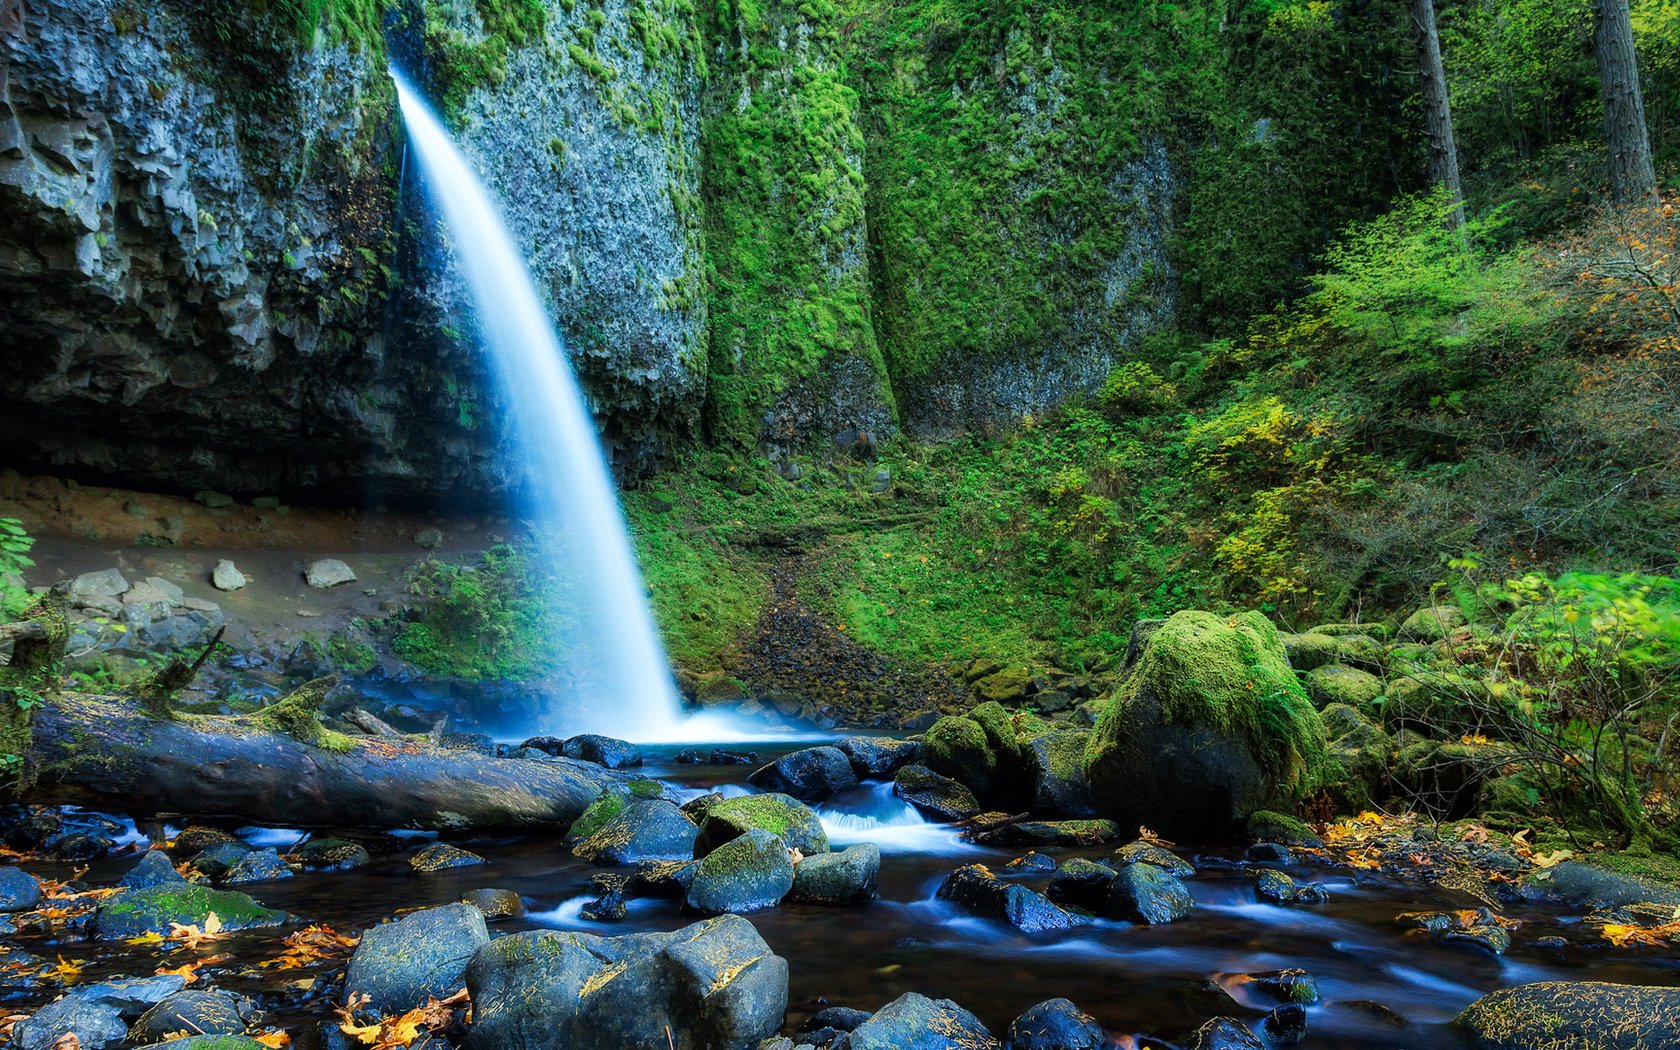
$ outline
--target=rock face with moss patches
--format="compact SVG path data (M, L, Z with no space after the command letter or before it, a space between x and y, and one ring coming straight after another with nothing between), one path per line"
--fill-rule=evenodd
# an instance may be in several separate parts
M1529 1050L1546 1046L1574 1050L1643 1050L1680 1045L1680 989L1587 982L1545 982L1497 990L1473 1002L1452 1023L1472 1036L1479 1050Z
M502 938L479 950L465 976L476 1019L465 1044L472 1050L495 1050L512 1045L534 1050L750 1050L779 1029L787 1002L787 962L772 952L747 919L724 915L671 932L604 938L572 932L536 931Z
M483 913L471 904L458 903L416 912L366 931L350 961L345 983L346 995L368 994L372 1008L386 1014L400 1013L425 1002L428 996L445 998L463 986L466 967L478 949L490 941Z
M1172 834L1213 832L1234 826L1258 808L1288 808L1322 779L1326 744L1324 726L1286 660L1276 629L1260 615L1251 613L1228 619L1190 610L1174 615L1150 635L1133 667L1101 715L1085 752L1085 769L1096 809L1125 827L1144 825Z
M708 808L700 822L700 833L694 844L695 855L702 856L752 829L761 829L779 837L789 847L807 854L826 853L829 848L827 834L815 812L796 799L784 794L771 792L726 799Z
M167 933L173 924L202 926L213 912L225 930L237 930L281 925L290 918L286 913L264 907L248 895L234 891L216 890L196 885L161 885L148 888L128 890L108 900L95 913L93 928L95 937L102 940L122 940L148 933Z

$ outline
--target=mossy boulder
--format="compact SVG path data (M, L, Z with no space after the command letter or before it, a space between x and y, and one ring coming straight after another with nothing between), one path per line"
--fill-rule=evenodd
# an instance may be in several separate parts
M629 803L628 793L609 788L581 814L568 830L565 839L570 842L578 842L588 838L621 813Z
M985 729L977 721L961 716L947 716L939 719L926 733L924 739L924 761L927 767L966 786L977 795L985 795L990 791L997 777L998 757L989 743Z
M754 771L748 778L750 783L764 790L784 793L806 801L818 802L856 786L858 781L849 757L837 748L830 746L819 746L794 751Z
M1370 808L1374 801L1386 796L1389 782L1389 769L1394 750L1394 740L1375 722L1354 708L1341 704L1331 704L1320 713L1330 738L1329 752L1323 787L1341 810L1354 813Z
M1072 818L1087 818L1096 816L1084 772L1084 756L1090 735L1089 731L1068 729L1045 732L1033 738L1026 747L1025 758L1030 785L1029 800L1034 811L1061 815Z
M1334 636L1318 633L1286 634L1280 636L1290 666L1298 672L1304 673L1335 661L1337 653L1337 640Z
M1136 863L1121 866L1110 881L1101 907L1104 915L1146 925L1161 925L1186 917L1195 911L1196 902L1188 887L1177 876L1152 864Z
M703 856L750 830L760 829L778 837L789 847L808 855L826 853L830 846L820 819L812 809L789 795L772 792L725 799L709 807L700 823L700 832L694 843L695 856Z
M1680 988L1650 987L1591 982L1544 982L1497 990L1474 1001L1452 1023L1471 1036L1479 1050L1529 1050L1554 1047L1572 1050L1649 1050L1680 1045Z
M1379 698L1383 695L1384 685L1382 680L1369 672L1343 664L1331 663L1316 668L1302 675L1303 684L1314 703L1321 709L1329 704L1342 703L1368 713L1374 713Z
M1246 824L1246 830L1249 840L1256 843L1274 843L1309 848L1321 848L1325 843L1304 822L1290 815L1268 810L1260 810L1250 815Z
M646 800L631 804L588 837L572 848L576 856L596 864L632 864L643 860L691 858L699 829L675 804L662 800Z
M1394 676L1387 684L1381 718L1390 730L1412 729L1424 732L1459 735L1475 733L1486 723L1483 714L1494 702L1494 693L1489 684L1457 670L1426 671Z
M1401 625L1398 636L1402 642L1439 642L1467 624L1467 619L1460 607L1449 605L1439 605L1420 609L1408 616Z
M1336 662L1380 675L1386 670L1389 660L1388 650L1385 644L1372 636L1355 634L1337 637L1335 658Z
M1177 613L1151 634L1135 667L1118 687L1092 733L1085 755L1085 774L1098 812L1127 827L1145 825L1173 834L1210 834L1235 827L1257 808L1288 809L1322 782L1327 738L1319 716L1288 663L1276 627L1256 612L1225 619L1202 611Z
M1037 689L1032 671L1023 667L1013 667L1001 670L981 678L973 683L974 694L982 700L1009 705L1017 705L1025 701Z
M787 845L781 838L754 827L707 854L700 864L689 887L685 903L690 910L709 915L747 912L775 906L793 889L795 873Z
M722 672L712 672L700 676L694 687L694 699L700 706L714 706L740 703L748 698L747 690L742 682Z
M971 790L964 784L919 765L909 765L900 770L894 779L894 794L908 802L926 817L933 820L950 822L969 819L982 812L982 807Z
M1391 630L1386 624L1371 622L1338 622L1317 625L1310 628L1304 633L1324 635L1337 638L1360 635L1367 636L1380 641L1387 641L1391 636Z
M264 907L248 895L237 891L218 890L194 884L156 886L126 891L109 899L95 913L93 928L95 938L102 940L123 940L149 933L167 934L174 924L202 926L210 914L214 913L224 929L232 931L282 925L291 918L284 912Z
M795 866L794 881L790 899L797 902L825 904L844 904L865 901L875 897L881 860L880 848L873 844L859 843L841 852L806 856Z
M397 1014L425 1003L429 997L445 998L464 986L466 968L473 957L490 939L483 912L469 904L456 903L412 913L394 922L368 928L351 959L345 980L346 996L368 994L370 1009L385 1014Z

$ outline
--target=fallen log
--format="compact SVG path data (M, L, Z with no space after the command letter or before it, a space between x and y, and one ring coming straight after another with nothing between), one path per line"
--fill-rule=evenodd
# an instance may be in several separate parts
M35 710L20 797L27 802L82 805L127 813L137 819L236 820L252 824L304 828L406 828L507 831L567 828L599 795L607 781L573 765L495 758L473 752L437 747L419 738L362 738L329 734L309 743L250 718L198 716L158 719L132 700L65 691Z

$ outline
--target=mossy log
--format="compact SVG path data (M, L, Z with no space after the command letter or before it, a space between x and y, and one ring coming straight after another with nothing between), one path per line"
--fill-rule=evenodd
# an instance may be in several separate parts
M227 819L262 825L307 828L412 828L516 831L567 828L601 792L604 782L571 765L494 758L473 752L440 748L418 739L342 738L346 746L328 749L238 717L155 718L134 700L67 692L37 709L27 755L26 802L85 805L124 812L138 818Z

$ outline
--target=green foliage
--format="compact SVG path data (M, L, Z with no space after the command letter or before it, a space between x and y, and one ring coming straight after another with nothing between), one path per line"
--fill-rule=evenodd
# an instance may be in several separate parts
M520 549L502 544L485 551L479 565L462 565L430 558L415 569L409 583L410 593L420 600L419 619L399 625L392 641L395 651L428 672L469 679L537 679L555 668L562 654L555 651L561 625L554 597L555 582L539 574L536 558Z
M0 616L9 618L22 613L33 600L24 580L24 570L33 567L34 561L27 556L35 542L18 519L0 517Z
M422 0L424 46L431 57L438 103L444 114L457 114L472 90L498 85L505 78L509 51L541 40L548 11L542 0L471 0L472 11L477 15L477 26L463 28L452 5L441 0Z

